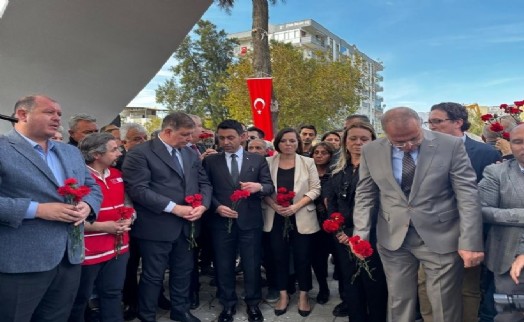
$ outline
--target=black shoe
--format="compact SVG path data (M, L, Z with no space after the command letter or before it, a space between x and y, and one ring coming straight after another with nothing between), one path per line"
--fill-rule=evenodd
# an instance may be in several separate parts
M246 312L247 312L248 316L248 321L251 322L259 322L264 320L263 316L258 306L259 305L248 305Z
M317 303L322 305L327 303L329 301L330 293L329 289L325 290L323 289L319 291L318 295L317 293L316 301Z
M158 298L158 307L163 310L170 310L171 308L171 304L170 300L166 298L162 293Z
M311 310L302 310L298 309L298 313L303 317L305 317L309 316L309 315L311 312Z
M222 312L220 314L218 320L218 322L232 322L234 319L234 315L236 314L236 310L233 306L233 308L224 308Z
M308 310L302 310L299 308L298 307L298 312L302 317L306 317L310 315L312 308L311 310L311 305L308 306L310 306L310 309ZM308 299L308 304L309 304L309 300ZM298 303L297 306L299 305Z
M179 314L171 313L170 315L170 319L175 321L186 322L200 322L202 321L193 315L188 311L184 313L177 313Z
M199 299L199 293L197 292L192 292L194 293L190 294L190 309L193 310L198 308L200 304Z
M334 307L333 312L332 312L334 316L339 317L345 317L349 316L349 309L347 303L343 302Z
M290 298L288 294L288 301L286 307L283 309L274 309L274 312L276 316L278 316L282 315L286 313L290 302Z
M127 321L131 321L137 318L137 314L138 312L136 307L132 306L127 306L124 311L123 314L124 320Z

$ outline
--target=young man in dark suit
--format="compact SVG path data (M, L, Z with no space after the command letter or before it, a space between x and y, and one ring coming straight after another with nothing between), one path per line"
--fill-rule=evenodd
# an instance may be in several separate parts
M201 321L190 313L189 293L190 275L193 268L193 252L188 241L192 232L191 224L199 219L210 204L212 189L198 157L186 145L190 142L195 125L192 119L186 113L176 112L165 117L162 123L162 129L158 137L135 147L127 153L123 166L124 181L127 185L126 189L133 202L138 215L133 228L135 238L137 238L142 258L142 272L139 287L139 308L138 315L141 321L156 321L157 298L161 288L165 269L169 266L170 274L169 283L171 303L171 319L184 322L194 322ZM185 197L198 193L203 196L203 205L193 208L185 203Z
M15 116L19 119L13 129L0 138L0 321L66 321L70 313L72 305L78 289L84 252L83 242L73 231L73 225L80 226L80 234L83 234L83 220L95 220L100 207L102 196L99 188L85 166L84 160L78 149L70 145L51 141L60 124L62 112L60 105L49 97L37 95L22 98L15 104ZM80 186L87 185L92 191L76 205L67 204L57 190L69 178L75 178Z
M242 266L244 274L245 300L247 307L248 321L253 322L263 321L263 317L258 307L261 297L260 270L260 256L262 252L261 242L263 222L261 203L261 197L272 194L274 190L267 162L264 157L245 151L242 146L242 142L245 132L239 122L234 120L225 120L217 126L217 135L220 146L224 151L204 158L203 165L213 186L212 211L211 225L213 229L212 237L215 254L215 270L217 278L218 297L223 309L219 317L218 322L233 322L236 311L237 296L235 290L235 258L238 250L242 259ZM234 210L230 198L234 191L239 189L248 191L252 194L246 199L241 200Z

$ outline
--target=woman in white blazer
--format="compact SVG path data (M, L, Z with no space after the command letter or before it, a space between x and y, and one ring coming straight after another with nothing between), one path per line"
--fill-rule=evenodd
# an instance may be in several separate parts
M274 143L277 155L267 158L272 178L275 185L275 191L282 187L294 192L295 196L289 206L280 206L276 200L277 192L270 197L265 197L264 226L264 231L269 233L270 246L274 262L275 285L281 294L275 308L275 315L283 315L287 310L289 299L287 292L290 256L290 252L293 251L294 268L300 291L298 306L298 313L303 316L308 316L311 311L311 307L308 300L308 292L312 287L312 281L310 253L312 234L320 230L316 215L316 208L313 202L320 194L320 181L313 159L302 156L296 152L301 148L300 138L295 129L285 128L279 132L275 138Z

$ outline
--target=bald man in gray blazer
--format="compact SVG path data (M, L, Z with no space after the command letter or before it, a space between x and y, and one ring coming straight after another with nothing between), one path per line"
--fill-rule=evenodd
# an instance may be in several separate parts
M372 226L375 200L379 199L379 209L377 221L377 247L382 260L388 284L389 302L388 321L414 321L417 292L417 270L421 263L427 274L427 287L435 322L460 322L462 317L461 282L464 267L477 266L483 260L482 229L482 220L475 173L468 158L462 140L448 135L422 130L419 115L411 109L402 107L386 111L381 123L387 136L368 144L363 148L360 165L360 180L357 188L354 215L355 234L367 240Z

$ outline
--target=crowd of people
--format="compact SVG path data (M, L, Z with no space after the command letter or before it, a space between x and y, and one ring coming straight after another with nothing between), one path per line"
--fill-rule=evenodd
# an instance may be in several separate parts
M231 119L223 120L213 131L203 129L201 117L174 111L163 119L161 128L149 137L143 126L133 123L99 127L95 118L87 114L76 114L69 121L69 142L64 142L60 103L44 95L23 97L15 104L13 129L0 137L0 321L121 321L125 320L156 321L158 307L168 311L173 321L194 322L201 321L190 311L199 307L200 274L212 274L221 309L218 322L233 322L240 297L245 303L249 322L264 321L259 305L263 300L274 304L274 316L286 315L292 295L298 291L297 305L300 316L307 317L314 308L310 300L314 274L318 284L315 303L325 305L333 295L328 285L328 262L333 259L340 303L332 310L335 317L349 317L350 322L419 321L453 322L524 321L524 315L511 305L511 296L523 292L521 271L524 266L524 207L519 197L524 190L524 126L505 116L505 130L510 133L509 143L485 127L483 143L466 135L470 125L466 108L454 102L432 105L426 129L416 111L406 107L390 108L381 119L384 136L379 138L365 115L348 115L344 127L319 135L314 125L281 129L269 143L263 131ZM335 234L323 230L323 223L334 214L340 214L345 224ZM369 242L374 252L364 259L351 243L356 236ZM236 272L243 272L243 294L236 293ZM498 299L499 313L495 309L495 293L506 295L507 303ZM92 316L92 299L97 299L97 317ZM370 272L361 272L364 261Z

